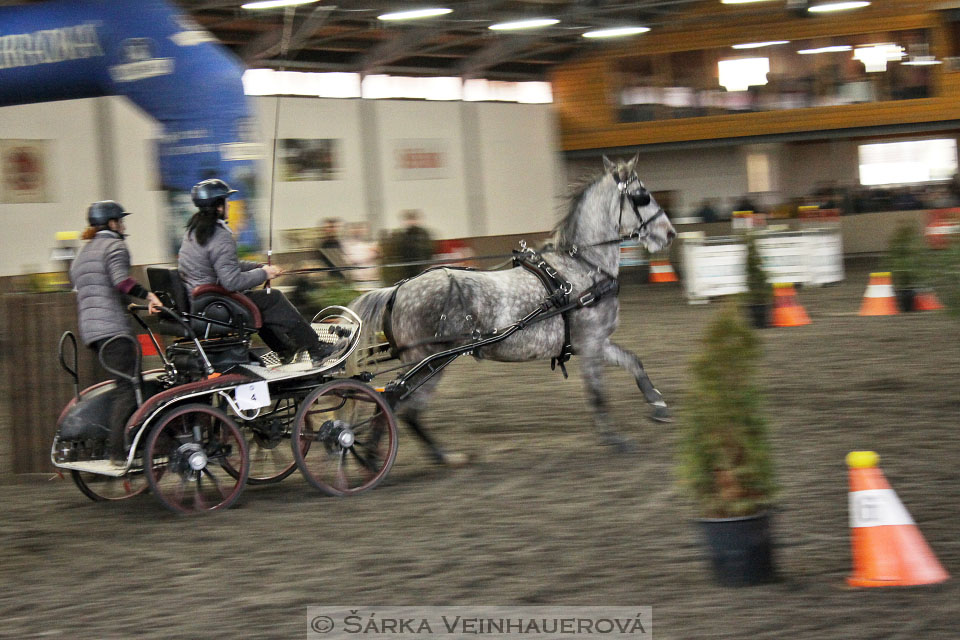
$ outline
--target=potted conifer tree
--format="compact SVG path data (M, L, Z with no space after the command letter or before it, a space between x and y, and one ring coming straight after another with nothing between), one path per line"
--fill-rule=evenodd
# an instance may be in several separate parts
M700 524L708 545L715 576L722 585L741 586L769 582L775 578L770 527L770 510L776 489L765 417L762 413L760 391L754 378L760 355L758 339L734 304L727 304L707 329L700 354L692 363L693 391L688 401L681 427L681 474L683 483L698 505L701 513Z
M754 233L747 233L744 238L747 250L746 261L746 278L747 290L744 296L744 304L752 323L755 328L765 328L769 326L769 322L772 299L771 287L767 280L758 246L757 240Z
M892 281L900 311L907 312L912 311L915 294L921 283L925 250L919 232L914 224L904 223L897 227L889 240L886 261L892 277Z

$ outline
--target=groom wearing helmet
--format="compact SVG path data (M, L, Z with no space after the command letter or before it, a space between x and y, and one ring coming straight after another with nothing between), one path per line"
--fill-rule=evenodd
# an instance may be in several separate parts
M261 311L262 326L259 332L264 342L284 360L294 358L302 348L310 353L312 367L319 368L336 347L320 342L315 332L279 290L251 289L281 275L283 271L279 267L238 260L236 240L226 221L226 199L237 192L221 179L209 179L197 183L191 190L192 201L199 209L190 220L179 252L178 265L180 276L189 293L203 284L215 284L247 295Z
M130 297L147 300L150 312L156 314L162 304L155 294L148 291L130 275L130 255L125 242L123 218L130 214L116 201L106 200L91 204L87 213L88 228L82 237L89 241L81 250L70 268L70 278L77 291L78 325L81 341L112 368L131 376L136 375L137 347L125 309ZM124 452L123 428L136 403L134 388L129 378L117 375L114 402L107 426L110 455L116 461L122 460ZM108 340L119 335L126 335L132 339L113 341L108 347L108 353L101 353Z

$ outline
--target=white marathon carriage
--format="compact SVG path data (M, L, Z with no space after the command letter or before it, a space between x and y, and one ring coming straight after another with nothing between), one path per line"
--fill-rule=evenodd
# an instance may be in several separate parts
M311 322L321 340L341 345L320 369L311 368L308 361L282 365L276 355L251 349L251 337L260 326L259 311L247 297L212 285L197 288L190 303L175 269L148 268L150 287L164 303L156 332L177 338L163 351L151 329L139 316L147 307L131 305L130 312L146 331L162 357L164 369L141 372L141 356L132 371L113 371L101 356L101 364L112 374L131 380L138 405L125 424L125 463L111 462L106 445L110 412L116 400L116 381L106 381L80 391L77 373L77 344L72 332L64 333L59 346L61 366L74 378L76 394L61 413L50 456L55 467L68 471L81 491L93 500L122 500L150 490L169 510L189 514L228 508L237 500L246 484L277 483L298 468L312 486L329 495L344 496L374 488L388 473L398 452L396 420L386 396L368 385L369 375L346 376L344 363L360 342L361 320L344 307L326 307ZM110 340L133 340L124 335ZM72 366L66 361L72 348ZM108 343L100 354L110 352Z

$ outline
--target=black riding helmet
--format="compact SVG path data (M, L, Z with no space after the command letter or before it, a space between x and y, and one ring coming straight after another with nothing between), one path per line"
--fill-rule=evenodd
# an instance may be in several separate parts
M219 200L224 200L231 195L238 191L231 189L227 183L219 179L207 179L198 183L192 188L191 193L192 200L195 206L199 207L212 206Z
M130 214L118 203L112 200L97 201L89 206L87 216L88 224L95 227L106 226L111 219L120 219Z

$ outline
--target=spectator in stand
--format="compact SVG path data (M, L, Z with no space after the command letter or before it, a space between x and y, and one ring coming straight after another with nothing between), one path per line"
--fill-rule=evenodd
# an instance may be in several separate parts
M379 252L375 243L369 240L369 228L365 222L355 222L346 226L346 235L341 242L343 249L343 255L351 266L360 266L375 265L379 257ZM375 266L368 269L359 269L347 272L351 280L361 285L378 286L378 273Z
M718 222L719 217L711 199L704 199L701 204L695 215L700 218L702 222L707 223Z
M325 218L321 224L318 245L320 249L328 250L330 249L342 251L341 232L342 223L339 218L332 217Z
M421 210L409 209L401 213L403 228L395 231L388 236L384 243L383 258L388 263L410 263L428 261L433 258L435 251L433 238L429 231L421 225ZM388 267L381 270L383 283L390 284L416 276L425 269L428 265L410 264L404 266Z

